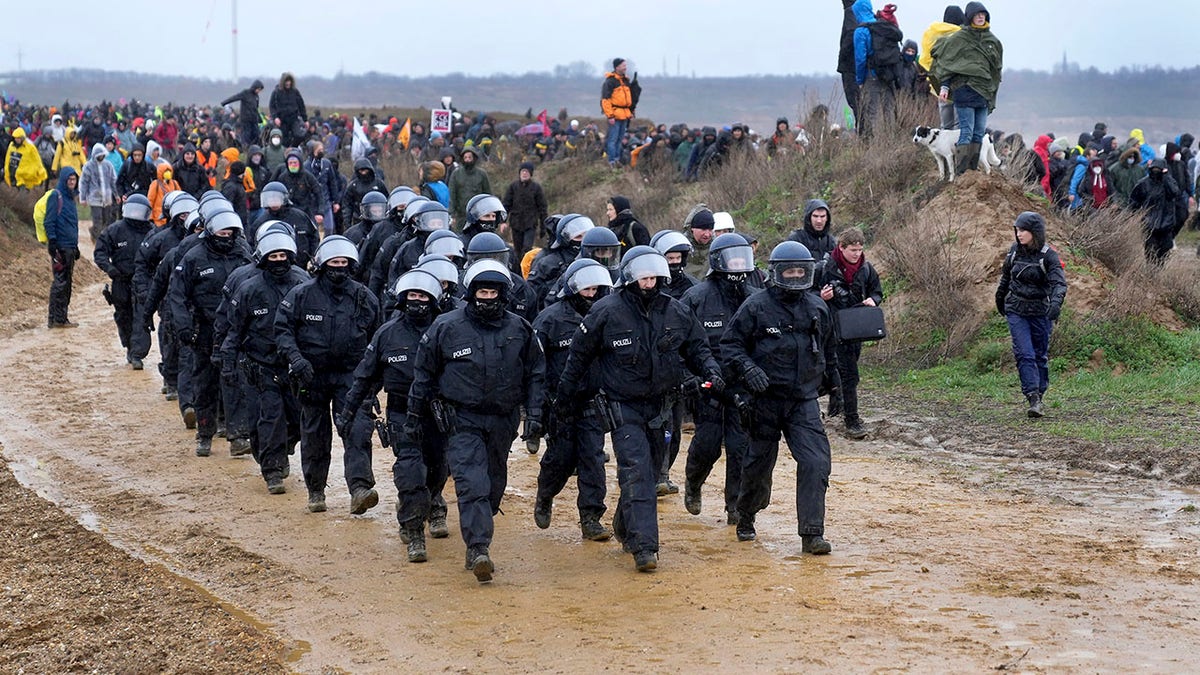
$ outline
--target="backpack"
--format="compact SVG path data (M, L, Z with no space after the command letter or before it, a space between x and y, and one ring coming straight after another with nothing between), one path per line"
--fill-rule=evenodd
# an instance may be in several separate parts
M57 192L54 188L46 191L37 201L34 207L33 216L35 228L35 233L38 241L43 244L47 244L49 240L44 225L48 200L50 195ZM60 199L58 211L61 213L61 201Z
M902 61L900 43L903 38L903 34L897 26L886 21L867 22L859 26L867 29L871 38L871 53L867 59L867 66L876 73L877 78L883 83L894 87L900 85L900 73Z
M1045 257L1047 251L1054 250L1057 255L1057 250L1045 243L1040 251L1039 263L1043 274L1048 274ZM1006 256L1003 265L1003 269L1011 269L1017 250L1018 244L1013 243L1009 252ZM1066 269L1065 260L1059 255L1060 265L1065 272Z

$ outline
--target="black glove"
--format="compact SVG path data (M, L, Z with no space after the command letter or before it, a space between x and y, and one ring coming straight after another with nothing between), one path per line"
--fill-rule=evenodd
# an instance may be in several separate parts
M334 418L334 425L340 437L344 438L349 435L354 419L354 410L347 408L336 414Z
M404 423L402 426L402 430L409 438L412 442L419 442L422 437L422 422L420 416L415 413L410 411L407 415Z
M181 332L178 337L180 342L185 345L194 347L198 343L199 333L198 329L193 328Z
M77 248L73 249L72 248L74 260L79 260L81 256L80 250Z
M999 294L997 294L995 300L997 310L1000 315L1003 316L1006 314L1005 309L1005 302L1003 297Z
M753 364L746 368L743 374L743 379L748 388L755 393L762 393L769 387L770 383L769 377L761 367Z
M301 386L305 386L312 382L315 372L310 362L301 357L289 364L289 375Z
M686 398L695 398L699 396L702 391L702 386L703 382L700 377L689 376L681 383L680 388L681 395Z
M51 258L55 258L60 252L59 248L56 241L50 240L47 245L48 252Z
M221 359L221 370L220 375L222 383L228 387L232 387L236 386L238 380L236 362L233 358Z
M706 375L711 386L708 390L714 394L719 394L726 388L726 384L720 373L714 371Z
M555 400L553 409L555 417L558 423L562 424L577 417L578 413L574 404L570 397L564 396L560 394Z
M1058 320L1061 312L1061 306L1051 306L1048 312L1047 317L1052 322Z
M544 434L544 430L541 418L541 410L533 410L527 412L526 418L524 424L524 432L521 437L522 440L528 440L537 438L541 438Z

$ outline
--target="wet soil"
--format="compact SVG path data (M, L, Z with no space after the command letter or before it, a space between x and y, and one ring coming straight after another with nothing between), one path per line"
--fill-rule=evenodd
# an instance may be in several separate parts
M101 586L87 594L137 612L168 604L173 622L142 622L138 642L172 654L182 634L206 645L211 631L192 626L216 605L263 643L247 666L195 662L230 672L269 669L281 653L287 668L302 672L395 672L420 668L467 672L684 670L793 671L809 667L871 671L1190 670L1200 638L1200 495L1167 482L1074 469L1009 453L971 454L949 449L922 424L872 407L870 391L863 395L874 438L847 442L830 426L835 464L828 499L827 533L835 552L822 558L801 554L794 513L794 463L782 452L771 507L758 517L758 542L739 544L720 510L721 465L704 488L705 513L691 517L677 494L660 500L662 548L658 571L640 575L617 543L583 542L579 536L572 485L557 499L551 529L538 531L531 519L538 461L517 444L509 458L510 480L492 549L497 581L480 587L462 565L463 546L451 506L451 538L429 541L430 562L409 565L396 530L389 452L377 452L374 463L382 503L363 516L352 516L337 461L330 479L328 514L308 514L297 457L283 496L269 496L252 460L229 457L225 442L217 442L212 457L198 459L174 403L162 400L154 352L141 373L127 368L108 311L94 288L78 295L71 312L80 329L50 332L35 321L0 343L0 445L13 475L86 528L84 532L43 504L18 508L20 519L6 517L6 546L31 547L34 532L53 532L58 545L19 554L49 567L77 567L106 540L180 588L177 598L143 599ZM45 646L35 655L15 640L16 625L34 625L43 608L71 605L80 585L56 574L29 588L14 584L22 570L0 566L6 602L0 629L0 670L66 671L73 663ZM82 635L62 629L54 638L73 654L91 653L88 669L122 670L121 654L98 649ZM608 503L616 502L615 471L610 463ZM203 665L158 666L147 670L199 670Z

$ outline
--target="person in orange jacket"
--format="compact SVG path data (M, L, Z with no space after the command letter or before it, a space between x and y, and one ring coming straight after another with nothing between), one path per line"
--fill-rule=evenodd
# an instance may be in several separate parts
M609 125L605 141L607 156L610 165L617 165L621 156L621 143L628 127L629 121L635 116L635 110L640 92L640 86L636 80L636 73L632 82L626 77L627 63L624 58L614 58L612 71L606 74L602 90L601 106L603 114L607 119Z
M180 190L179 183L173 179L172 165L165 161L158 164L157 169L157 178L150 186L147 195L152 207L151 221L158 227L166 223L167 219L163 212L163 198L171 191Z

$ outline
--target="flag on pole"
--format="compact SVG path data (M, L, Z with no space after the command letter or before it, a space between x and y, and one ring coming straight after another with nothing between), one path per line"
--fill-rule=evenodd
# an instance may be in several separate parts
M370 142L359 119L356 116L353 120L353 135L351 143L351 152L352 160L356 160L365 156L368 148L370 147Z
M407 119L397 135L397 140L405 150L408 150L409 146L411 130L411 118L405 118Z

